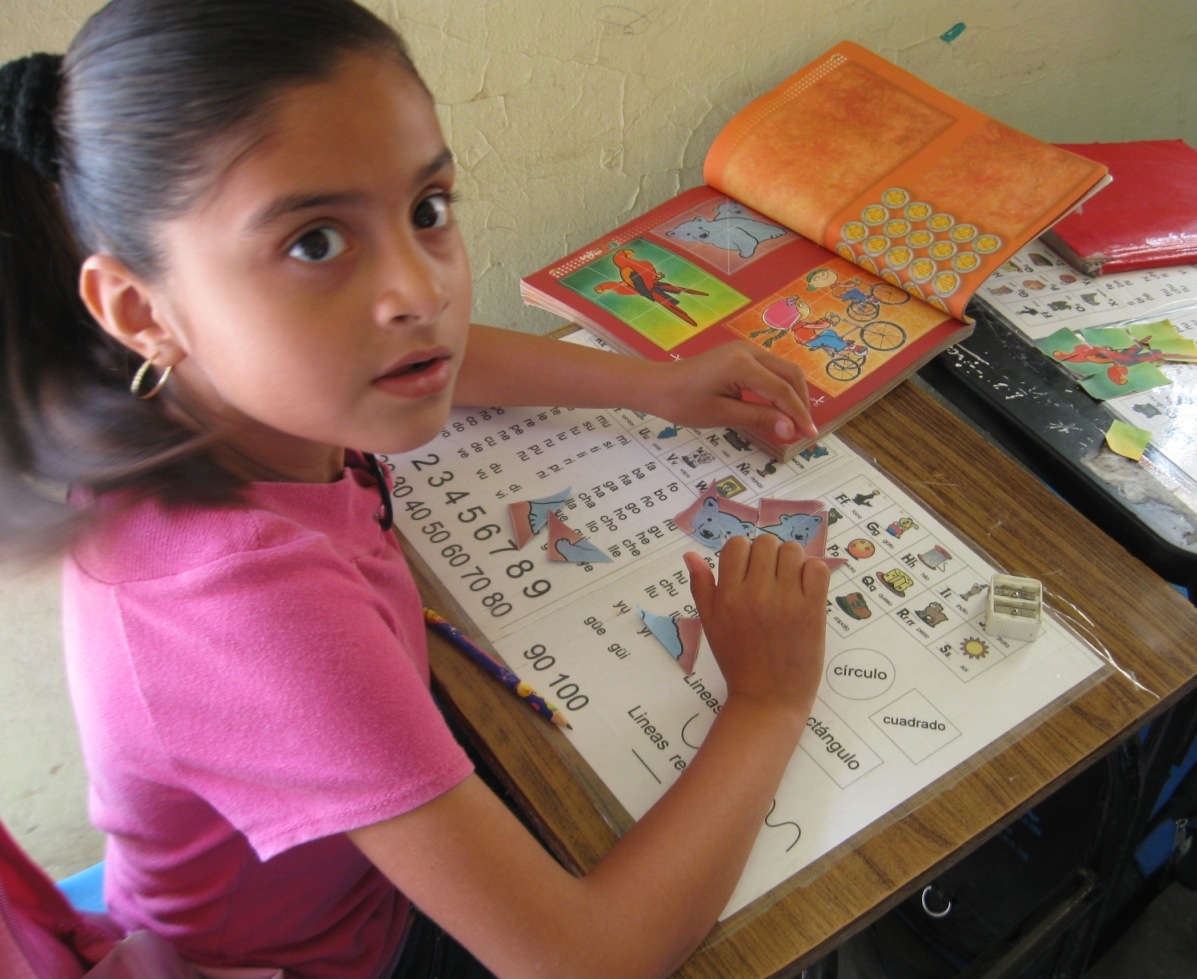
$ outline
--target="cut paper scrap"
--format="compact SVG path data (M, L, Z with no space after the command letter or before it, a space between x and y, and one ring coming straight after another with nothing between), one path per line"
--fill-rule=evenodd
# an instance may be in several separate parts
M1157 328L1155 338L1149 331L1137 331L1138 335L1123 327L1104 327L1085 329L1080 337L1065 327L1036 342L1037 347L1076 376L1087 379L1104 378L1109 384L1081 382L1083 387L1094 397L1104 400L1117 395L1137 392L1171 382L1160 371L1140 369L1164 362L1194 362L1197 345L1179 336L1169 323L1164 330L1165 322L1145 325Z
M1170 362L1197 362L1197 341L1177 336L1172 337L1150 337L1146 343L1151 350L1163 354L1165 361Z
M674 518L674 523L697 540L709 547L717 549L733 536L754 537L757 520L757 509L722 496L716 487L711 486L696 501Z
M1197 360L1197 342L1182 336L1170 320L1166 319L1152 322L1129 324L1126 331L1138 342L1153 350L1163 352L1168 360Z
M829 557L826 553L827 530L830 523L830 509L822 500L791 500L768 498L760 501L757 533L770 533L784 541L795 541L802 544L807 557L821 559L833 570L848 562L847 558L835 556Z
M1171 340L1181 338L1173 323L1167 319L1129 324L1125 329L1136 341L1148 346L1154 347L1159 343L1167 343Z
M1083 342L1095 347L1106 347L1116 350L1126 350L1142 345L1128 330L1122 327L1090 327L1080 331Z
M514 539L517 548L521 548L546 525L548 513L555 511L571 497L572 487L566 489L550 496L513 503L507 507L512 524Z
M828 508L821 500L790 500L769 498L759 501L758 532L768 533L786 541L796 541L802 544L809 556L819 556L825 553L828 522Z
M1149 442L1151 435L1150 431L1136 427L1120 420L1115 420L1105 434L1105 441L1111 450L1134 461L1140 460Z
M1192 340L1182 337L1168 320L1152 323L1113 328L1091 328L1080 331L1085 341L1095 346L1107 346L1126 355L1131 352L1144 362L1191 362L1197 358L1197 344Z
M579 564L590 564L611 562L611 557L587 539L579 532L571 528L552 510L547 510L548 541L547 549L549 560Z
M1106 400L1121 395L1141 392L1154 388L1170 384L1171 380L1152 363L1139 363L1126 367L1113 367L1106 373L1084 378L1080 383L1082 388L1093 397L1099 400Z
M692 617L667 616L652 612L638 606L638 610L647 628L677 662L685 674L692 674L699 649L702 632L700 619Z
M1163 359L1162 354L1150 350L1137 343L1124 329L1099 328L1086 332L1090 335L1083 338L1067 329L1061 329L1037 342L1036 346L1076 376L1086 378L1105 374L1113 384L1122 383L1129 368L1138 364L1157 362Z
M1110 365L1089 359L1089 353L1092 349L1091 345L1085 344L1084 349L1078 350L1082 345L1082 341L1075 332L1066 328L1062 328L1036 342L1035 346L1076 376L1087 377L1104 371Z

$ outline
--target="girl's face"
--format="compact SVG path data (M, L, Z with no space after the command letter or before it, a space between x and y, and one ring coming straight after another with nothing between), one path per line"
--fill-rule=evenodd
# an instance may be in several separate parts
M467 258L450 206L455 170L427 93L407 70L383 56L348 55L331 80L285 90L258 136L229 153L218 178L188 213L163 225L161 239L167 271L152 288L156 315L182 355L170 380L171 390L207 423L224 427L227 463L251 477L313 481L333 479L343 466L343 447L395 453L426 443L443 426L467 337L471 296Z

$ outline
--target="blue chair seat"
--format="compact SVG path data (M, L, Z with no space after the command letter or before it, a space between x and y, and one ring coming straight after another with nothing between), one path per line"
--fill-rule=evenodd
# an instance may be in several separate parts
M104 863L100 862L58 882L57 885L75 908L84 912L105 912L106 908L103 896L103 883Z

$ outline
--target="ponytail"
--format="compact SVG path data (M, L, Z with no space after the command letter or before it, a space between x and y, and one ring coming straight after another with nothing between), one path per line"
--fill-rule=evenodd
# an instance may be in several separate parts
M58 173L57 143L53 135L53 99L57 92L60 58L38 54L0 67L0 445L0 555L34 559L59 554L88 520L88 509L66 499L72 487L103 491L133 486L171 501L216 501L231 498L237 481L206 458L203 440L164 413L132 398L127 389L134 367L132 354L105 334L90 316L77 291L81 258L66 221L55 179Z

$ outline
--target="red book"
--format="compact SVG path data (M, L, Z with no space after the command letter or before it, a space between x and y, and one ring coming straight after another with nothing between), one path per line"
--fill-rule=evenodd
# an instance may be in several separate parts
M1179 139L1114 143L1062 144L1062 148L1106 165L1114 180L1107 188L1059 221L1042 239L1080 272L1092 275L1197 262L1197 151Z

